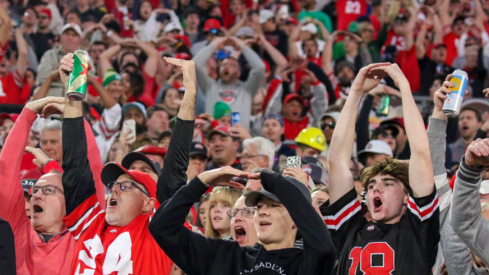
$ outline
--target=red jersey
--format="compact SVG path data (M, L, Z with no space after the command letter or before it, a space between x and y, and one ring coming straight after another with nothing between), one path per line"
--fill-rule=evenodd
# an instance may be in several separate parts
M338 24L337 29L340 30L344 30L348 29L348 25L352 22L356 20L359 16L367 14L367 3L363 0L339 0L335 2L338 15L337 24Z
M416 54L416 49L413 45L409 51L404 51L397 54L396 62L405 75L411 87L412 92L419 91L420 87L420 70Z
M390 30L389 29L388 34L386 41L384 45L384 49L382 49L382 53L384 52L385 48L385 46L391 45L395 45L397 49L398 53L406 50L406 42L404 37L397 34L392 30Z
M62 219L77 242L73 262L71 274L115 274L119 275L146 274L169 274L173 263L160 248L151 235L148 229L149 223L154 213L137 216L129 225L122 227L109 226L105 220L106 214L97 201L96 196L92 195L80 205L68 216Z
M296 138L300 131L301 131L307 127L309 123L309 119L307 115L300 121L296 122L293 122L286 120L288 119L283 118L284 124L284 131L285 139L288 140L293 140Z
M456 36L451 30L451 26L445 26L443 29L444 36L443 38L443 42L447 47L446 64L450 66L452 66L452 64L454 60L458 55L458 46L460 39L460 37Z
M24 76L23 80L19 75L17 71L14 73L10 72L5 76L0 79L0 104L25 104L28 99L30 95L30 88Z

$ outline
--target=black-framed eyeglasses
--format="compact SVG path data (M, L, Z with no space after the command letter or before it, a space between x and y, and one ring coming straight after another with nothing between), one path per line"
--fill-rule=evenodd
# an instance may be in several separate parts
M396 135L392 133L386 132L382 132L381 134L382 138L387 138L389 137L396 138L397 135Z
M240 211L244 218L245 217L250 217L254 215L256 211L256 207L245 207L241 208L237 208L230 210L229 210L226 212L229 218L235 218L238 213L239 213Z
M266 155L242 155L240 158L241 160L250 159L257 157L262 157Z
M329 129L334 129L336 125L336 124L333 120L332 122L326 123L322 123L321 125L321 129L323 130L327 127L331 128Z
M65 192L58 187L54 185L46 185L44 186L35 186L31 187L29 191L30 195L35 195L40 191L38 190L42 190L42 194L47 195L53 195L56 191L57 189L62 195Z
M128 191L134 186L144 194L149 197L150 197L149 193L141 188L135 183L131 181L124 181L120 182L114 181L106 184L107 189L111 192L115 185L120 185L121 192L122 191Z

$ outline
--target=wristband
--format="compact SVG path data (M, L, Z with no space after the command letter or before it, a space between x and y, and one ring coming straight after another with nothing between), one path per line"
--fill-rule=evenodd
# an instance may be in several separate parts
M47 166L45 165L54 159L48 159L44 164L43 166Z

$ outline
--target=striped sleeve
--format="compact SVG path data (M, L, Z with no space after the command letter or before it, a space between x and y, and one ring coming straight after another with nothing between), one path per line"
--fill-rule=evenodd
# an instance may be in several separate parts
M121 120L122 110L121 106L119 104L115 104L114 106L109 109L104 109L100 121L100 131L106 140L108 140L116 134L118 133Z
M408 200L408 204L407 206L410 212L415 216L422 222L424 222L435 216L438 218L439 208L439 201L437 192L434 189L433 193L428 196L420 198L415 198L410 193Z
M26 82L27 77L25 75L24 78L22 78L17 70L15 70L15 72L13 74L14 80L16 85L21 89L23 88Z
M348 223L353 220L355 216L361 212L361 205L354 188L339 200L334 203L334 204L327 206L327 208L321 211L326 225L329 230L338 230L346 228Z
M97 200L95 193L80 205L71 213L63 219L65 225L76 240L78 240L83 232L92 224L95 224L101 221L103 222L105 219L105 212L100 204Z

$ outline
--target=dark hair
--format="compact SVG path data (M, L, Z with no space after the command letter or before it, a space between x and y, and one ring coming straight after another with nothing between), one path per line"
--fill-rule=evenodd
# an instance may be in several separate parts
M157 111L163 111L167 113L168 115L168 112L162 107L158 105L154 105L150 107L147 110L147 117L148 119L152 117L153 114Z
M27 71L30 71L33 75L35 79L37 76L37 72L35 70L31 68L27 68Z
M138 98L143 94L145 85L145 80L142 74L138 72L129 72L129 80L132 91L135 98Z
M301 46L303 51L306 44L306 42L311 41L313 41L317 48L318 46L318 44L315 39L312 38L306 39L302 42Z
M141 15L141 9L142 5L144 2L148 2L153 9L154 10L153 6L149 0L144 0L140 1L138 9L138 14L139 18L143 17Z
M209 201L210 197L210 193L206 193L201 197L199 205L199 209L197 209L197 215L196 224L194 224L198 227L203 228L203 226L200 221L200 216L199 212L200 206L201 204L207 201Z
M481 113L477 109L470 107L464 107L460 110L460 114L465 111L473 111L475 114L478 122L482 122L482 117Z
M39 14L38 13L33 6L28 6L24 8L23 13L24 13L28 10L32 10L34 13L37 19L39 16Z
M164 131L159 135L158 139L158 143L165 138L170 137L171 139L172 131L170 130L165 130L167 131Z
M119 34L121 32L121 28L120 24L117 20L113 19L115 20L110 20L110 21L104 24L107 29L110 29Z
M368 186L370 179L378 175L389 175L400 181L404 184L404 192L407 194L413 193L412 192L409 182L409 164L397 161L393 159L389 158L370 167L364 169L361 176L361 179L364 190L368 190Z
M139 57L138 55L132 52L126 52L121 55L119 64L122 66L124 58L129 55L131 55L135 56L138 61L138 63L140 62ZM135 65L139 68L140 63Z
M65 23L67 20L67 18L69 14L76 14L76 15L80 20L81 22L81 18L79 16L77 11L73 9L69 11L65 14L65 15L63 19L64 19Z
M442 85L445 80L447 76L446 74L435 74L433 84L434 82L434 81L439 80L440 80L441 84L442 82Z
M102 41L96 41L92 43L92 46L99 45L105 46L103 47L106 49L108 48L107 44Z

